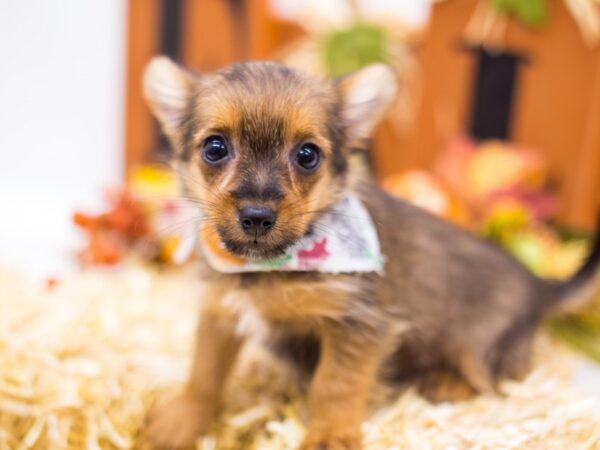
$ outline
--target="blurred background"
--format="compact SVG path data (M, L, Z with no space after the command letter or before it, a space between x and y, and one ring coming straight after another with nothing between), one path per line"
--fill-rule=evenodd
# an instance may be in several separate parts
M503 242L542 267L549 245L556 251L557 231L579 234L592 231L600 198L600 8L596 0L374 0L309 0L301 2L290 0L64 0L57 2L33 0L26 2L3 2L0 8L0 49L3 60L0 76L1 162L0 171L0 199L3 209L0 261L40 274L59 273L72 265L69 255L80 236L72 230L71 215L75 209L94 210L106 204L101 190L141 178L141 183L163 179L149 164L168 159L168 149L141 97L140 81L143 68L153 55L164 54L199 72L215 70L234 62L255 59L276 59L313 73L335 77L380 60L396 67L402 88L396 104L374 139L371 156L374 172L387 189L441 215Z

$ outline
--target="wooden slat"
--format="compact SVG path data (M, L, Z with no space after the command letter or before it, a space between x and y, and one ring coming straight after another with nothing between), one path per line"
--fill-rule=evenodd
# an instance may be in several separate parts
M274 23L269 14L267 0L245 0L243 7L246 15L242 23L238 23L229 2L224 0L184 0L182 60L188 66L204 71L211 71L242 60L255 59L264 59L270 57L274 48L277 44L274 29Z
M156 145L156 126L141 95L141 78L145 66L152 56L156 55L159 49L161 4L159 0L128 0L128 27L126 88L125 139L125 166L127 172L136 165L151 159Z
M236 53L232 25L229 14L228 2L223 0L184 0L183 7L182 31L183 35L181 53L182 61L186 66L203 71L211 71L236 60Z
M600 52L597 52L594 74L593 88L590 92L590 103L586 121L583 125L583 145L579 156L576 161L573 179L570 186L565 214L572 222L585 225L592 228L599 218L600 208Z

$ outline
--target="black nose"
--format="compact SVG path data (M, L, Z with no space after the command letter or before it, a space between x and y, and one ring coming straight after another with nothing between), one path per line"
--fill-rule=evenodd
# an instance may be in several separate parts
M273 210L267 207L261 206L249 206L240 209L238 215L239 221L244 231L248 234L261 236L269 232L273 227L276 221L276 216Z

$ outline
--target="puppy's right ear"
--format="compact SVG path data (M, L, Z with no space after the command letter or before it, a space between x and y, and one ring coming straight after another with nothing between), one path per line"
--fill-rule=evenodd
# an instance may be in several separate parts
M173 138L185 119L188 110L193 88L194 77L165 56L160 56L152 59L145 69L143 80L143 94L153 114L158 120L167 136Z

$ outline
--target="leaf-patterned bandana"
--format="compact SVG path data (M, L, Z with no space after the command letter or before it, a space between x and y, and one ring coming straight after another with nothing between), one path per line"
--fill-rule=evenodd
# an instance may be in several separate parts
M200 246L202 254L211 268L218 272L229 273L272 271L313 271L331 273L378 272L383 270L384 257L381 253L377 233L368 211L356 195L350 193L326 212L313 224L312 231L292 246L280 257L267 260L249 260L229 253L220 243L201 237Z

